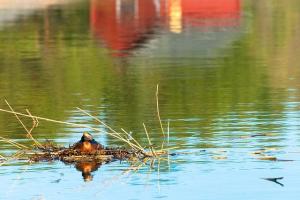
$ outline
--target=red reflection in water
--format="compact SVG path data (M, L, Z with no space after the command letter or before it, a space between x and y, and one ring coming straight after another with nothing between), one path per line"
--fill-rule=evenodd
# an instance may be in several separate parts
M188 27L227 27L239 25L240 9L240 0L104 0L91 0L91 14L90 18L92 31L96 37L102 40L108 48L117 52L116 56L126 56L128 51L126 51L139 46L147 41L147 39L153 30L156 24L160 24L161 28L167 29L178 34Z
M146 35L150 32L153 27L156 20L156 14L155 7L153 1L149 0L124 0L126 1L118 0L92 0L91 9L91 22L92 30L96 37L98 37L102 39L108 47L114 50L122 51L134 48L141 42L144 40Z
M195 26L204 27L223 27L234 26L238 25L239 21L237 20L240 16L240 5L239 0L181 0L182 16L183 24L187 24Z

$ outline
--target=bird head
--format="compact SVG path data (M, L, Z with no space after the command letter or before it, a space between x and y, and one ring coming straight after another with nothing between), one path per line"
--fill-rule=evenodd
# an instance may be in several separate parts
M93 140L93 136L89 133L88 132L84 132L81 138L81 141L92 141Z

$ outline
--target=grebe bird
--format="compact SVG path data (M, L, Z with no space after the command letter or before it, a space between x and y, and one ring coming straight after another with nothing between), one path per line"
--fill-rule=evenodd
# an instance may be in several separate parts
M103 148L103 146L99 143L93 139L93 137L90 133L86 132L84 132L81 138L81 140L74 144L73 149L77 150L83 153L94 153L98 150L102 150Z

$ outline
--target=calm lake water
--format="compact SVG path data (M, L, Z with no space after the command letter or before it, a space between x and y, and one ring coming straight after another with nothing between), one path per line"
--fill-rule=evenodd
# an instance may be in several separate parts
M27 107L35 115L68 122L84 124L107 130L78 111L76 107L85 109L117 130L123 128L128 131L142 144L147 145L147 140L142 123L147 125L153 142L159 146L161 142L161 134L156 112L155 86L159 83L159 99L161 116L165 130L170 121L170 147L179 147L173 153L183 153L155 163L153 169L143 165L138 171L128 173L129 163L116 161L99 167L93 174L93 180L84 181L81 172L74 167L60 162L42 163L12 162L0 166L0 199L173 199L230 200L299 199L300 137L300 0L283 1L267 0L254 1L248 0L104 0L18 1L2 0L0 4L0 108L7 109L5 98L17 111L24 112ZM119 146L124 144L109 136L86 129L42 121L32 134L41 141L50 139L61 145L68 146L79 140L83 131L90 131L104 146ZM13 115L0 112L0 136L13 139L25 145L30 145L24 131ZM16 152L15 148L5 143L0 143L0 155L7 156ZM285 177L278 184L261 178ZM266 155L276 157L278 161L264 160ZM263 155L254 153L263 150Z

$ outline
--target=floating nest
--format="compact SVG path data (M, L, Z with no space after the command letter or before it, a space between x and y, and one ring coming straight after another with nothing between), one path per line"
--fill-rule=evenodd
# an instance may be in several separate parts
M34 147L29 147L12 140L0 136L0 142L5 142L19 149L14 155L8 156L4 156L0 155L0 166L12 160L26 160L32 162L42 162L61 161L68 164L74 164L76 168L81 171L85 180L89 180L91 176L90 172L97 170L102 164L111 162L115 160L123 160L130 161L134 165L139 164L130 168L135 170L149 162L152 168L155 159L161 160L163 156L173 155L169 154L169 150L177 147L169 148L169 121L167 124L166 131L160 117L158 98L158 86L157 84L156 100L157 115L161 131L161 144L159 145L159 149L152 143L151 138L144 123L143 125L148 142L148 144L141 145L130 133L121 128L122 131L117 131L98 118L86 111L80 108L77 108L80 112L89 117L106 129L105 130L82 124L61 121L33 115L26 109L26 113L16 112L6 100L5 101L9 109L0 109L1 112L13 114L22 126L26 132L26 136L33 142ZM88 129L92 131L107 135L114 138L123 143L123 147L117 147L113 148L109 147L104 147L95 141L90 141L92 145L97 144L98 148L87 151L78 147L77 143L69 147L61 147L54 143L49 141L41 143L34 138L32 134L33 130L39 125L39 120L62 124L69 126ZM24 118L30 118L32 122L31 126L26 125L22 120Z
M138 158L141 159L150 156L145 153L141 151L137 151L132 149L128 149L117 147L112 148L110 147L106 147L102 149L91 152L83 152L79 150L74 148L74 145L68 148L64 147L59 147L52 143L48 142L44 144L43 148L39 147L28 154L28 160L32 162L51 161L55 161L59 160L65 163L90 162L103 163L108 163L115 160L129 160Z
M61 121L33 115L26 109L26 113L16 112L6 100L5 101L9 109L0 109L1 112L13 114L26 132L26 136L33 142L33 148L19 143L11 139L5 138L0 136L0 142L8 143L20 150L10 156L4 156L0 155L0 166L12 160L26 160L30 162L42 162L61 161L67 164L73 164L77 170L81 171L84 178L84 180L91 180L92 178L91 172L95 171L103 164L111 162L115 160L125 160L130 162L130 170L137 170L142 166L147 164L152 168L156 158L158 161L158 172L160 160L164 156L173 155L169 154L169 150L174 148L169 148L169 122L167 123L166 132L163 126L160 116L158 98L158 84L156 89L156 102L157 116L160 126L162 139L158 149L151 141L151 138L144 123L143 125L148 142L148 144L141 145L130 133L121 128L122 131L117 131L98 118L86 111L80 108L77 108L81 113L93 119L97 123L104 127L106 131L102 128L97 128L80 123L74 123ZM33 130L39 125L39 120L62 124L69 126L88 129L92 131L107 135L114 138L123 143L122 147L117 147L113 148L109 147L104 147L95 141L90 141L90 144L86 143L88 147L96 144L97 148L89 150L78 148L78 143L68 147L61 147L54 143L49 141L41 143L34 138L32 134ZM24 118L30 118L32 122L31 126L26 125L22 120Z

